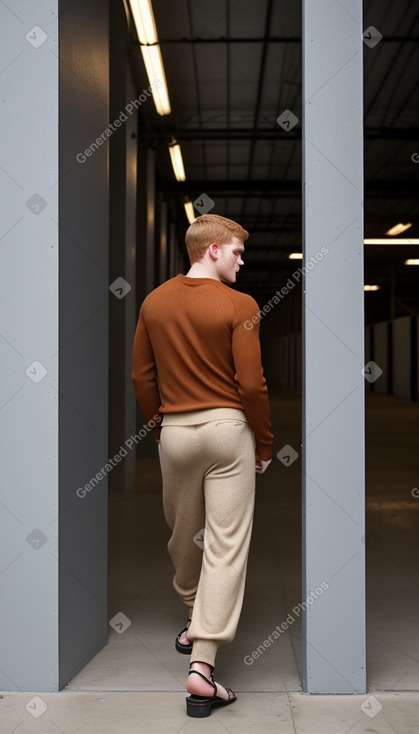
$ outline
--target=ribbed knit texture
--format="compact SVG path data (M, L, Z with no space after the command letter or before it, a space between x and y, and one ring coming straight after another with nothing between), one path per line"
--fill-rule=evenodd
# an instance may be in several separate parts
M252 325L252 318L259 313L258 303L249 296L236 291L213 278L194 278L178 275L158 287L146 297L141 308L134 341L132 377L139 406L150 423L157 414L162 418L164 414L179 413L222 407L244 409L248 421L254 432L259 459L268 460L272 457L273 436L271 432L268 393L261 363L258 323ZM154 429L155 438L159 439L160 427Z

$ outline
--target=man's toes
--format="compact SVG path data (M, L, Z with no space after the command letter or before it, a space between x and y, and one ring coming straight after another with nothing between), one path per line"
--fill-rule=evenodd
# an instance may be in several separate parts
M228 693L224 687L217 683L216 684L217 688L217 692L216 694L218 697L223 699L226 700L229 698L229 694Z

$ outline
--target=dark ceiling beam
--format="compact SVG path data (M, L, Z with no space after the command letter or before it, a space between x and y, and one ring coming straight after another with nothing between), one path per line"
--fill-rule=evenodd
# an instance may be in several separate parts
M280 193L282 197L284 194L301 195L301 180L253 180L249 181L235 180L209 180L187 180L186 182L166 181L166 190L168 194L180 196L190 196L193 191L198 195L204 192L209 194L214 193L220 195L225 192L230 197L235 193L241 196L245 193L256 192L271 193L276 195ZM380 194L390 194L396 198L408 194L410 199L419 196L419 182L411 179L397 180L375 180L365 181L365 188L368 195L372 193Z
M213 37L205 38L198 36L192 38L167 38L159 41L160 44L180 44L184 43L189 44L219 44L242 43L258 43L260 44L265 42L265 37L263 38L247 37L231 38L224 36L216 38ZM296 36L292 37L267 36L266 40L269 43L297 43L301 44L301 38Z
M302 227L301 220L293 225L284 226L281 220L272 219L271 226L268 227L263 225L261 226L256 223L252 224L247 223L240 218L241 225L250 232L261 234L269 234L273 235L293 233L300 231ZM257 246L246 246L246 252L256 251L265 250L269 252L282 249L287 246L285 244L282 246L263 246L265 245Z
M244 140L248 141L257 140L279 140L283 141L301 139L301 129L297 128L287 132L274 127L270 128L242 129L238 128L194 129L176 129L166 132L151 131L147 133L139 133L139 141L143 144L157 144L170 142L173 137L179 142L184 141L200 141L204 140L213 141ZM365 140L418 140L418 128L386 128L366 127L364 131Z
M263 42L257 89L257 94L254 112L254 117L249 156L247 164L247 182L250 182L252 177L252 170L256 146L256 142L255 134L257 130L261 104L262 98L262 90L265 78L265 71L268 48L269 29L270 27L273 8L273 0L268 0L265 23L264 42ZM246 196L245 194L242 204L241 218L243 218L246 208ZM250 189L246 186L246 191Z
M272 224L274 227L281 226L281 231L283 226L290 227L295 232L295 226L301 226L301 214L296 215L289 219L284 215L273 215L268 219L270 221L254 219L251 220L245 217L240 220L242 226L248 229L254 229L256 226L260 232L271 232L273 228Z
M165 182L165 189L168 194L179 196L190 196L196 193L196 197L205 192L210 195L212 193L219 196L226 195L230 198L238 195L241 199L244 193L251 195L253 193L258 192L267 195L273 194L277 195L279 191L283 195L291 194L293 196L301 193L301 180L294 181L278 180L274 181L260 180L254 180L250 182L234 180L187 180L186 182L180 183L175 181Z
M201 97L201 86L199 82L196 48L192 47L192 57L194 76L195 90L197 105L197 110L200 129L203 125ZM205 144L202 140L201 149L202 153L203 169L204 175L208 176L207 161L207 153ZM187 0L188 21L190 33L192 33L192 15L191 0Z
M211 37L204 38L199 36L192 38L188 37L159 39L156 44L144 44L146 45L187 44L206 44L257 43L264 43L265 39L252 37L231 38L223 36L217 38ZM419 43L419 37L415 36L384 36L379 43L388 42L397 42L404 43L406 42ZM294 36L285 36L281 37L277 36L270 36L266 38L267 43L294 43L301 44L301 38ZM138 42L133 45L140 45Z
M290 245L289 244L277 245L245 245L245 256L249 255L250 253L254 253L258 254L262 252L279 252L288 253L290 249ZM251 230L252 239L254 239L253 236L254 232L264 232L269 230L258 229L258 227L256 227ZM269 234L281 234L272 229L271 229ZM293 229L292 231L294 232L297 230ZM280 232L283 232L282 227ZM301 224L300 229L301 231Z
M373 94L369 93L365 99L364 119L366 119L370 112L375 109L377 100L381 97L382 91L382 83L377 84L375 80L375 90L373 86ZM386 80L386 88L395 68L394 58L383 59L380 65L380 74L382 81ZM411 34L416 25L418 16L416 11L409 25L409 33ZM387 114L389 109L393 102L393 94L388 93L388 103L387 108L384 112L384 119L387 119ZM364 88L369 89L369 78L371 75L371 70L376 68L374 65L364 79ZM399 16L396 30L398 31L404 21L403 16ZM402 67L404 71L408 67L405 56ZM399 101L398 110L403 109ZM409 99L411 93L409 89ZM399 62L399 69L401 65Z
M174 129L167 132L161 132L155 131L148 134L139 134L139 140L143 143L166 143L175 137L178 142L184 141L219 140L246 140L259 139L274 140L301 139L301 130L296 131L292 130L288 133L276 127L271 128L247 129L234 128L200 129Z
M243 285L244 280L251 279L253 271L265 271L266 273L281 272L285 278L303 266L303 260L265 259L262 256L259 260L245 261L245 265L240 271L240 284ZM376 277L378 281L385 280L390 280L389 271L390 265L386 270L378 271L377 267L379 256L377 252L375 260L365 264L365 273L364 271L365 282ZM410 272L416 268L404 266L402 262L397 262L396 266L397 281L402 280L407 283L417 283L417 274Z

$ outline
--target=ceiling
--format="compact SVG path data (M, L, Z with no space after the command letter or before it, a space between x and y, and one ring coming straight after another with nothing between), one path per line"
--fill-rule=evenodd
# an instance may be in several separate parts
M154 0L153 6L173 113L161 118L150 104L141 107L140 138L157 149L160 186L177 216L182 233L188 224L182 206L186 197L193 201L204 192L215 202L211 211L239 221L251 234L246 246L246 267L241 270L239 288L259 298L272 291L272 281L280 281L295 269L295 262L287 260L289 252L301 250L301 3L279 0ZM419 238L419 165L411 157L419 151L419 2L410 0L366 0L364 4L364 28L374 25L384 37L373 49L364 44L365 182L365 237L381 237L398 222L413 222L413 227L404 236ZM404 266L406 257L419 257L419 246L365 246L365 282L382 284L381 292L366 294L367 320L387 319L391 279L396 296L396 315L419 313L419 268ZM135 31L131 24L129 53L138 90L148 85ZM181 145L186 174L186 183L175 182L167 145L173 135ZM291 109L300 121L290 132L283 131L275 120L285 109Z

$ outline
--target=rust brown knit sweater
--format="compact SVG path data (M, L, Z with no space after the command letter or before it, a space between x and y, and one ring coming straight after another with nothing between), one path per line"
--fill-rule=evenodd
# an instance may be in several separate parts
M184 275L177 275L154 290L145 299L141 308L134 341L132 378L140 408L149 422L158 414L178 413L222 407L238 408L244 410L248 421L255 433L256 449L260 459L269 460L272 455L273 436L271 430L268 394L262 367L259 338L259 324L251 324L252 317L259 313L259 308L254 298L236 291L213 278L191 278ZM160 427L153 431L158 440Z

